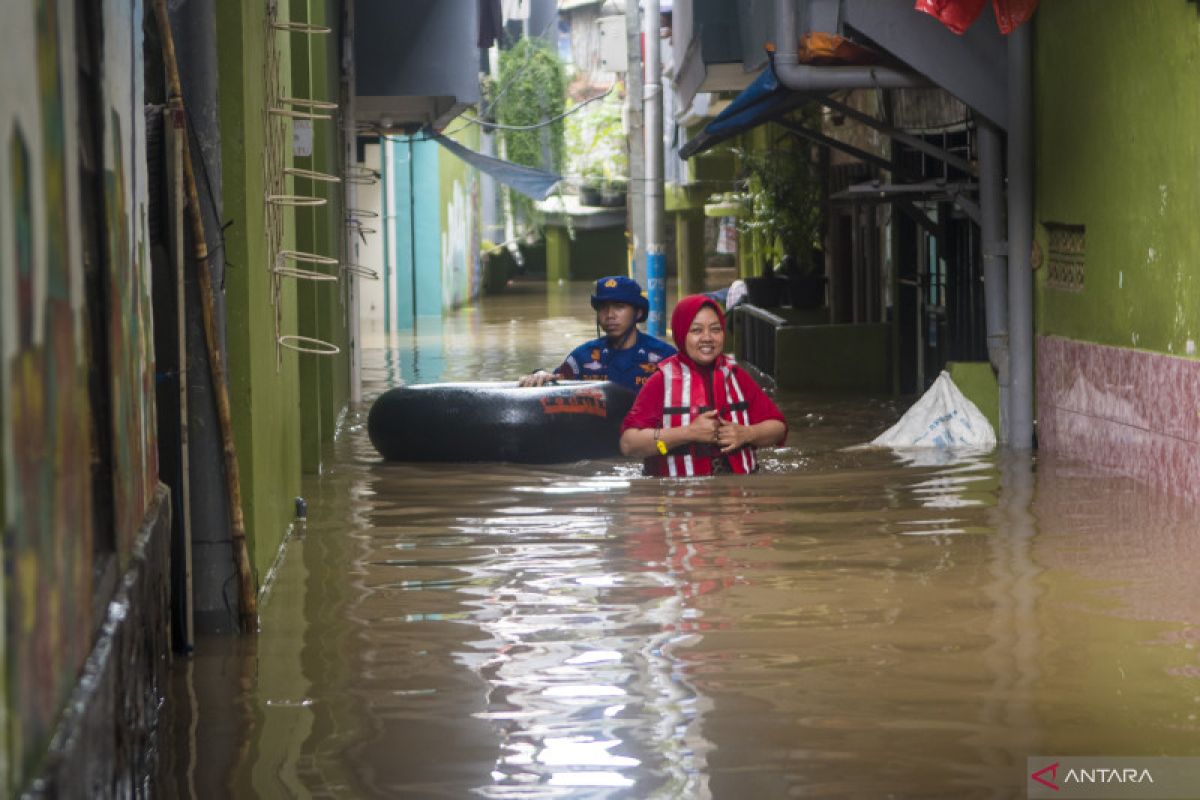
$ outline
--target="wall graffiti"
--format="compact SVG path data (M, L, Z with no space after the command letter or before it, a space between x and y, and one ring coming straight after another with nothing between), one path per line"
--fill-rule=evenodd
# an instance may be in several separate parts
M442 150L437 155L440 164L443 204L441 224L441 268L442 308L448 310L467 304L479 296L481 276L479 206L479 171Z
M7 15L1 40L0 130L3 134L0 187L0 275L16 284L0 290L0 371L5 376L0 422L4 429L4 625L3 650L8 681L3 703L8 719L7 773L19 773L41 749L81 664L90 638L90 615L79 611L90 607L92 527L89 460L90 443L77 217L66 214L67 198L77 196L74 134L66 122L74 95L72 62L59 43L70 42L69 4L43 0L18 5Z
M147 223L147 172L145 152L145 123L143 113L142 0L104 0L105 61L118 67L105 70L104 98L110 119L105 134L105 221L108 244L108 342L112 375L112 426L115 527L120 552L127 553L140 526L157 480L153 380L154 375Z
M147 191L142 89L141 0L104 0L105 199L107 308L85 308L78 146L74 0L22 0L7 5L0 31L0 525L2 529L0 587L0 655L4 662L0 719L0 792L17 786L41 755L94 639L92 454L94 425L112 425L117 556L125 562L157 483L149 272L146 229ZM93 420L89 404L88 362L96 343L89 339L86 313L104 315L110 359L111 420Z

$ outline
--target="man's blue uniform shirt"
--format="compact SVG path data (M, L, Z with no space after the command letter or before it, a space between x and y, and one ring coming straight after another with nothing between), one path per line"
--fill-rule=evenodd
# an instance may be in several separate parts
M671 345L638 330L636 342L633 347L621 350L610 350L604 337L592 340L573 350L556 372L568 379L593 380L609 380L637 391L657 371L659 362L676 353L676 349Z

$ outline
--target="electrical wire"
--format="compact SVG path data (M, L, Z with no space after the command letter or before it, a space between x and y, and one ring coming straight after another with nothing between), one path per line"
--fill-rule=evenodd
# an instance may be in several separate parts
M606 97L614 91L615 86L602 93L587 99L558 115L535 124L527 125L509 125L489 122L471 117L465 114L460 114L458 118L470 123L484 127L505 130L522 131L535 130L550 125L575 113L588 104ZM460 128L452 132L457 132Z

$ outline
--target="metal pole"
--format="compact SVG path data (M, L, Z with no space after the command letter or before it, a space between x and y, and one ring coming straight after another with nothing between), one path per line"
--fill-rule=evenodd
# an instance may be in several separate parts
M1008 237L1009 337L1011 365L1010 424L1009 446L1018 449L1031 449L1033 445L1033 284L1030 263L1032 240L1032 175L1031 98L1031 26L1024 24L1008 36L1008 54L1009 125L1008 134Z
M660 336L665 333L665 298L666 290L664 232L663 145L662 97L660 43L660 0L646 0L642 27L645 51L645 74L643 87L645 139L646 286L650 306L647 329L651 335Z
M170 182L172 223L171 236L173 244L172 259L175 265L177 324L177 349L179 384L179 409L181 478L179 484L181 515L179 523L183 541L184 611L184 624L183 639L186 650L191 652L195 641L191 502L188 387L188 361L185 236L185 198L183 164L183 147L187 146L185 125L182 113L173 108L169 118L170 124L166 126L171 157Z
M629 175L627 205L629 213L630 250L631 258L630 269L632 277L644 286L646 282L645 261L644 144L643 112L640 102L642 98L643 69L640 44L641 32L639 0L626 0L625 13L627 42L626 107L628 123L628 163Z
M231 526L232 516L224 471L217 394L209 369L200 285L202 269L209 272L211 281L224 285L224 250L203 265L196 260L191 243L187 249L188 268L185 279L187 327L188 449L180 456L186 458L189 496L197 501L190 504L193 630L202 633L220 633L236 630L237 618L226 589L239 579L230 555L233 540ZM221 135L218 117L216 4L211 0L195 0L178 6L169 15L176 30L188 32L175 43L183 95L189 98L185 129L191 137L196 165L204 164L204 178L197 190L204 202L198 202L206 241L221 241L222 199ZM212 296L215 332L220 358L225 359L225 293L217 292ZM190 152L186 143L180 153Z
M1006 233L1004 227L1004 207L1002 150L999 130L981 118L978 125L980 165L980 185L981 225L985 304L985 322L989 360L997 375L999 390L1000 429L997 433L999 442L1007 444L1009 435L1010 373L1008 331L1008 270Z

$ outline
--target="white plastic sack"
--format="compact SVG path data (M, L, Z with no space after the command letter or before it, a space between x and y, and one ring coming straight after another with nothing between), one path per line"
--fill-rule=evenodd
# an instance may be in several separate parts
M943 371L928 390L903 416L898 422L870 443L877 446L944 448L957 447L990 448L996 446L996 435L986 417L955 385L947 372Z
M726 310L732 309L747 299L748 291L746 284L742 279L736 279L730 286L725 301Z

